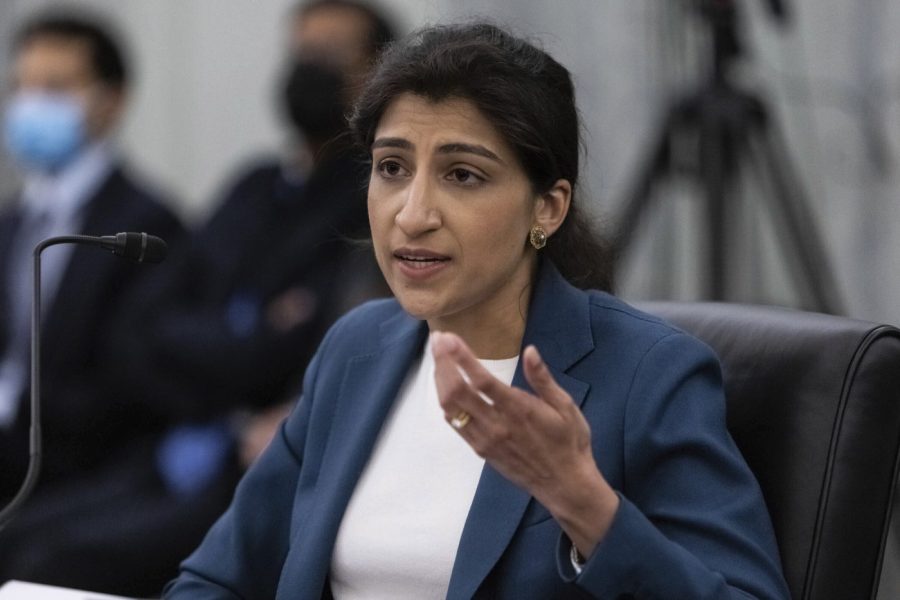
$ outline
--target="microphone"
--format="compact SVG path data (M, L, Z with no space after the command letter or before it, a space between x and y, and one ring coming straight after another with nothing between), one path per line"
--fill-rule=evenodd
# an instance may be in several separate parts
M101 247L111 251L115 254L137 262L158 263L164 260L167 252L167 245L161 238L143 233L125 232L127 233L119 233L114 236L103 236L99 238Z
M28 468L24 481L16 494L0 512L0 531L4 528L31 493L38 479L41 461L40 394L41 284L41 252L48 247L61 244L71 244L94 245L109 250L114 254L137 262L158 263L164 260L167 250L167 245L161 238L145 233L126 232L110 236L98 236L72 235L49 238L38 243L33 250L33 293L32 297L30 397L31 410L30 451Z

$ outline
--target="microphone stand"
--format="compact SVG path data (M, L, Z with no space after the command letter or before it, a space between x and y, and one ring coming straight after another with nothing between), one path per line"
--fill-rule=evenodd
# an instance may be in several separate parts
M0 513L0 530L6 526L14 514L31 493L38 479L41 463L41 437L40 398L40 354L41 304L41 252L52 239L40 242L33 251L33 280L31 330L30 402L31 410L29 446L30 451L28 468L25 479L17 493L5 508Z
M0 512L0 532L11 521L14 514L30 495L37 482L41 465L40 369L41 319L41 252L49 246L69 243L101 246L112 251L117 255L133 257L134 253L133 244L140 242L141 248L139 260L135 255L135 260L145 261L145 251L149 237L155 252L150 258L150 262L159 262L165 254L165 243L157 238L143 234L118 234L118 236L109 236L99 237L83 235L71 235L54 237L39 242L35 247L33 253L33 281L31 335L30 401L31 413L31 420L29 444L29 463L25 478L19 490L10 502Z

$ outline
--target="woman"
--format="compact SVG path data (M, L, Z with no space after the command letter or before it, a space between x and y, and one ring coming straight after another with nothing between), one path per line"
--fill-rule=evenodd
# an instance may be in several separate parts
M371 303L347 315L329 332L307 372L302 399L269 448L241 483L232 505L167 590L168 598L469 598L643 597L652 598L787 597L770 523L757 485L726 430L718 361L702 343L602 292L576 289L605 283L604 261L575 208L574 191L578 173L578 122L569 72L543 52L491 25L429 28L386 52L360 99L350 125L371 159L368 205L376 258L396 299Z

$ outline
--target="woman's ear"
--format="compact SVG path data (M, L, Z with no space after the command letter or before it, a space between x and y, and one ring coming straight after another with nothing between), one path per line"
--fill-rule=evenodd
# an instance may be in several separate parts
M550 189L539 196L535 205L534 224L541 225L548 237L553 235L566 218L571 203L572 189L571 183L565 179L558 179Z

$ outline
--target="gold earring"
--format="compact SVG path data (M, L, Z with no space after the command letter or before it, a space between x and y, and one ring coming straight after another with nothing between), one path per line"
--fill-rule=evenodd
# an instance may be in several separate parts
M542 249L546 245L548 237L546 233L541 225L534 225L530 231L529 239L532 246L538 250Z

